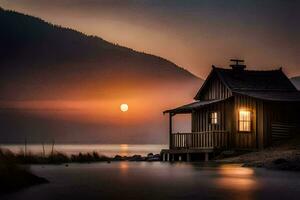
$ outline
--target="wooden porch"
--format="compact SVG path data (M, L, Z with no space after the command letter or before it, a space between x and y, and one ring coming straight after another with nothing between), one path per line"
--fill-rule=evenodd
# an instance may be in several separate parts
M221 149L225 149L228 147L229 137L229 133L226 131L206 131L208 132L203 132L183 133L176 133L171 134L170 143L171 144L170 149Z
M164 161L171 161L182 160L182 157L186 157L186 161L191 161L191 154L203 154L205 157L205 161L208 161L210 153L214 153L215 150L227 149L229 145L229 131L206 131L208 132L203 132L181 133L172 133L170 136L170 149L164 149L161 153Z

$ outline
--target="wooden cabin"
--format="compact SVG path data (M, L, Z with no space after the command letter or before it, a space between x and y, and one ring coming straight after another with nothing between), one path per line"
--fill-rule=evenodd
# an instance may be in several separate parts
M163 112L169 114L169 149L162 150L163 160L185 160L189 161L196 156L202 156L207 160L210 154L222 150L258 150L272 145L277 141L291 137L298 132L300 123L299 118L300 106L300 93L283 72L281 68L276 70L266 71L258 71L246 70L246 66L241 64L242 60L230 60L236 62L228 68L220 68L213 66L211 72L202 86L194 98L194 102L177 108L165 111ZM187 133L173 133L172 128L172 118L179 114L191 114L191 132Z

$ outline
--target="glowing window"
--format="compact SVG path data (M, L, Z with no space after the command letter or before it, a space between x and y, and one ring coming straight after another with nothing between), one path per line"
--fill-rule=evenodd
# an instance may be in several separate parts
M216 112L212 112L210 118L211 116L211 124L218 124L218 113Z
M246 110L240 110L239 113L239 131L244 132L250 132L251 130L251 112Z

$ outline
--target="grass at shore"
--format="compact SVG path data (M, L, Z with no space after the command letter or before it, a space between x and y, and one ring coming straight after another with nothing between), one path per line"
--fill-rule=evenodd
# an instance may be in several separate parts
M24 152L16 153L12 153L11 151L3 149L0 149L0 156L1 156L6 159L5 160L18 164L59 164L73 162L77 162L81 163L88 162L95 162L108 161L111 159L105 156L101 155L100 156L97 152L87 153L81 153L74 155L68 156L60 152L52 152L54 153L44 155L40 154L34 154L30 153L24 154Z
M121 156L117 155L113 158L105 157L107 156L100 155L96 152L88 153L81 153L74 155L68 156L62 153L58 152L54 152L46 155L26 153L26 155L22 152L18 153L14 153L8 150L4 149L0 149L0 196L4 194L18 190L22 188L37 184L47 183L48 181L31 173L27 165L36 164L59 164L75 162L78 163L103 162L120 161L156 161L160 160L160 156L158 155L149 154L146 158L139 155L129 156Z
M0 195L15 191L25 187L38 184L46 183L49 182L45 179L37 176L31 173L29 169L25 166L22 166L18 164L13 154L8 151L5 151L0 149Z
M113 157L108 157L97 153L97 152L73 154L69 156L63 153L55 151L53 153L42 155L44 154L33 154L29 152L25 154L24 152L14 153L8 150L0 149L1 154L8 159L15 163L24 165L29 164L52 164L75 163L85 163L100 162L123 161L160 161L161 159L159 154L153 155L155 154L150 153L146 156L137 155L129 156L124 156L116 155Z

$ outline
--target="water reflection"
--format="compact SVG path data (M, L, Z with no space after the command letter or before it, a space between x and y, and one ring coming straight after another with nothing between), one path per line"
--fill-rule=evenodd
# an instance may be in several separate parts
M254 170L251 168L247 168L232 164L228 164L224 165L220 165L218 169L218 173L221 175L230 176L239 177L248 178L253 177L254 173Z
M164 200L175 199L179 200L192 199L226 199L240 200L249 199L299 199L300 193L300 174L274 171L268 171L261 169L254 169L244 168L238 165L220 165L217 163L189 163L139 162L114 162L110 163L71 164L67 167L47 165L43 167L35 165L31 168L34 173L42 177L49 179L51 183L40 186L32 187L9 195L1 200L41 199L45 200L60 199L70 199L74 200L89 199L140 199L151 200L155 199Z
M234 165L230 165L226 164L228 165L222 165L218 168L217 172L220 176L215 180L215 184L219 187L229 191L233 193L232 199L254 199L254 192L258 186L258 182L255 179L255 174L253 169L249 168L245 168L240 166Z
M128 162L120 162L120 166L119 164L120 169L120 173L122 176L126 176L128 173L128 169L129 167Z

